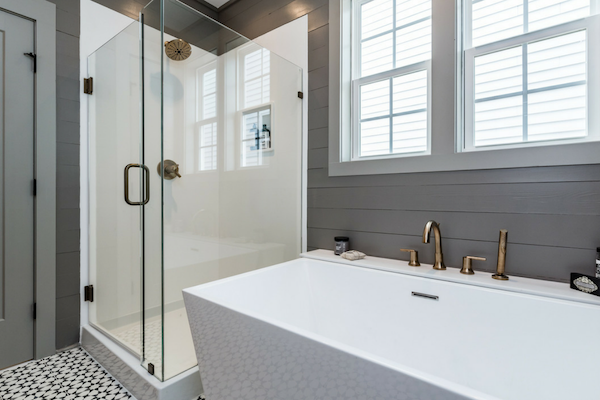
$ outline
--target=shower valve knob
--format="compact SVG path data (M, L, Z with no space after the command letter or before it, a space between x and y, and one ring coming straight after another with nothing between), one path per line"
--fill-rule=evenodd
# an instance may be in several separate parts
M182 177L181 176L179 173L179 166L180 165L176 164L175 165L165 168L166 171L165 172L172 175L173 174L174 174L178 177Z
M171 160L164 160L164 163L158 163L157 167L157 171L159 175L165 178L163 179L170 180L174 179L177 177L181 178L179 171L179 164ZM161 164L163 164L163 170L161 175Z

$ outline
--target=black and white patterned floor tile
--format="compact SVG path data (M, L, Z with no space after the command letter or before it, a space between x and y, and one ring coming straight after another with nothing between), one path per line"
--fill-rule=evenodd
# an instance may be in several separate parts
M35 400L39 399L90 400L94 399L117 400L129 399L136 400L125 389L81 348L75 348L44 359L28 363L11 369L0 371L0 400Z

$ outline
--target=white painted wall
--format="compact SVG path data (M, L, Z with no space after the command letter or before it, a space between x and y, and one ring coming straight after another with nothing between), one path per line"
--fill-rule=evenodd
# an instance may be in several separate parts
M90 55L105 43L134 21L130 18L96 3L91 0L80 0L80 24L81 28L80 37L80 81L83 82L83 77L88 77L87 66L87 60ZM89 248L88 237L89 223L88 146L88 95L81 93L80 98L80 210L80 246L81 250L80 257L80 275L81 293L83 293L83 287L89 283ZM83 301L82 295L81 314L81 325L88 324L88 307Z
M178 234L205 235L224 246L235 244L248 249L260 250L260 261L253 262L248 256L244 263L239 262L237 273L271 264L275 250L279 251L279 262L295 258L303 248L302 239L303 216L301 200L302 174L301 162L305 155L299 150L302 143L306 146L306 108L301 115L299 106L303 102L295 96L298 90L306 90L306 80L299 75L297 68L279 54L284 53L307 69L308 40L307 35L307 18L302 18L271 33L259 39L271 52L271 104L273 108L273 128L274 152L264 156L261 167L239 168L237 151L241 114L238 97L242 85L239 81L239 52L258 51L259 46L248 43L218 58L195 47L190 58L182 62L167 61L168 80L182 85L184 94L165 96L164 144L165 158L174 160L181 164L183 178L165 182L165 235ZM214 60L222 85L218 88L219 152L219 170L196 173L189 170L186 158L190 146L184 143L184 136L194 135L196 116L196 69ZM165 246L166 302L180 301L182 285L173 287L169 275L175 274L170 269L178 256L187 251L181 247ZM201 257L197 257L196 273L187 278L187 285L203 283L202 273L208 271L201 267ZM148 116L156 115L160 108L149 98L146 103ZM158 124L146 123L146 137L159 137L159 132L153 133ZM228 268L224 267L227 256L223 253L220 261L221 278ZM151 148L146 154L146 160L160 160ZM148 49L146 56L151 59L153 50ZM159 259L159 255L150 258L147 253L146 260ZM151 186L160 184L154 181Z

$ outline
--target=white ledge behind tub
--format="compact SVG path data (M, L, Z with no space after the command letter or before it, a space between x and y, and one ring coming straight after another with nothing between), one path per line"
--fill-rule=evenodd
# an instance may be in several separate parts
M570 288L568 283L562 283L528 278L509 276L509 281L500 281L493 279L491 273L475 271L474 275L461 274L460 269L450 267L446 270L440 271L433 269L432 265L423 264L419 267L410 267L407 261L374 257L368 256L364 259L353 261L346 260L335 255L333 251L320 249L301 254L301 257L318 260L332 262L385 271L470 285L527 294L591 304L600 306L600 297L584 293Z

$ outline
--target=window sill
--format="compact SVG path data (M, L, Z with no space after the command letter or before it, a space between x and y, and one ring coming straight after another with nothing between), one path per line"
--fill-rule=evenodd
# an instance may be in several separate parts
M371 175L426 172L497 169L595 164L600 163L600 142L574 144L510 149L444 154L436 154L421 156L345 162L339 162L339 156L334 148L330 147L329 160L329 176Z

